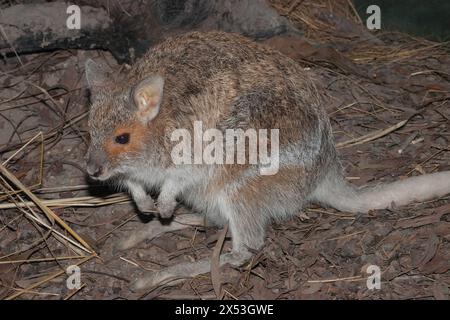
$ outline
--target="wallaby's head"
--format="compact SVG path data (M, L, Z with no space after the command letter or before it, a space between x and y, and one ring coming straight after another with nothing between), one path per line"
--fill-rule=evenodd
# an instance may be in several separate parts
M105 68L105 67L89 59L85 66L87 82L91 91L91 106L89 118L89 128L91 140L87 155L87 172L93 178L99 180L105 180L118 174L122 174L136 167L136 163L144 161L146 145L152 137L151 130L152 123L158 115L163 95L164 79L158 75L152 75L129 87L116 85Z

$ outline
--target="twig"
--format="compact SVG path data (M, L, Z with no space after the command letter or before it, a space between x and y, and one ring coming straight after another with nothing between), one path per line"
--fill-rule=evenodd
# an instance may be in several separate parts
M226 236L228 231L228 223L220 233L216 244L213 251L211 261L211 278L213 286L216 296L219 300L223 298L222 285L220 267L220 255L224 242Z
M130 202L131 200L128 195L122 194L117 194L107 197L101 197L89 196L69 198L55 199L51 199L47 200L39 199L42 204L48 207L56 207L60 208L65 207L96 207L114 204L121 204ZM0 204L0 209L7 209L25 207L34 206L38 206L35 202L31 201L26 201L19 203L4 203Z
M58 216L50 209L36 196L24 185L0 163L0 172L9 180L26 194L41 210L45 213L49 220L53 222L54 219L57 223L65 229L78 241L86 248L90 250L90 251L94 253L94 250L90 247L88 243L83 240L79 235Z
M341 148L353 146L357 145L376 140L382 137L387 135L392 132L402 127L408 122L410 118L407 119L402 121L401 121L394 125L388 128L376 131L360 137L343 142L336 144L337 148Z
M66 270L63 269L49 276L42 280L41 280L30 286L25 289L22 289L18 292L6 298L5 300L12 300L20 296L25 293L26 293L35 288L39 286L60 276L61 275L66 273ZM96 255L92 255L75 264L78 266L86 262L95 257L96 257Z
M308 283L329 283L343 281L359 281L367 279L360 276L351 276L353 277L336 278L332 279L318 280L310 280L306 282Z
M51 257L47 258L29 259L16 260L4 261L0 261L0 265L8 264L23 263L29 263L42 262L46 262L58 260L66 260L79 259L86 258L86 256L69 256L65 257Z

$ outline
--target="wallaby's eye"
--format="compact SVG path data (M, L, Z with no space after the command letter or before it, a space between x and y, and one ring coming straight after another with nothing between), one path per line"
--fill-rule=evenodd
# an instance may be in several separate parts
M126 133L119 135L115 137L115 142L119 144L126 144L128 143L130 138L130 134L129 133Z

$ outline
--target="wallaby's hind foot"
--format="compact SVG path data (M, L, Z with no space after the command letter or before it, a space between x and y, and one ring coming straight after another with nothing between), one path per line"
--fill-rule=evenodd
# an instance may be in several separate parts
M145 240L150 240L155 238L165 233L180 230L187 228L191 226L203 226L203 222L204 220L202 216L195 214L184 214L175 217L171 223L166 225L162 224L160 220L156 219L142 226L130 235L118 241L118 243L116 247L118 251L126 250L134 247L138 244Z

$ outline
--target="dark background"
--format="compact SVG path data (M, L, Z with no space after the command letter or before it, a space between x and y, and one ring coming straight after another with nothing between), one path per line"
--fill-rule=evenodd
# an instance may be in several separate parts
M359 14L364 21L367 16L366 11L367 6L374 4L379 6L381 10L381 28L386 31L387 30L406 32L410 34L425 37L431 40L440 41L446 41L450 40L450 1L446 0L379 0L375 1L371 0L354 0L354 2Z

